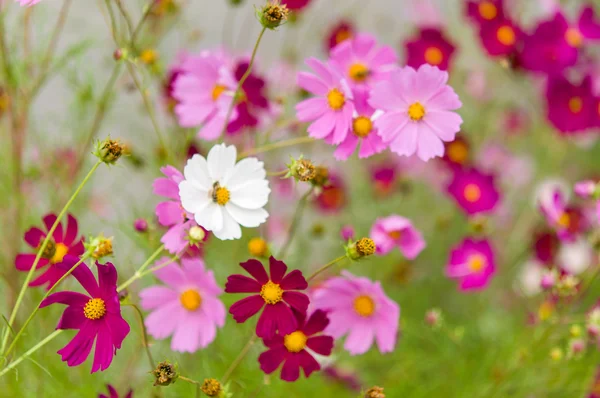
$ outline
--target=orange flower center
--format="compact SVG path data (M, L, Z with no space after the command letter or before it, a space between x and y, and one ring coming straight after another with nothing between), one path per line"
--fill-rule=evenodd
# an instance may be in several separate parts
M84 316L89 319L93 320L97 320L102 318L106 313L106 306L104 300L97 298L93 298L88 301L84 307Z
M417 102L411 104L408 109L408 114L411 120L415 121L419 121L424 117L426 112L424 107L421 103Z
M347 29L342 29L338 31L335 36L335 42L338 44L342 42L351 38L352 37L352 33Z
M497 38L500 43L506 46L510 46L515 44L516 40L515 30L511 27L505 25L500 27L497 31Z
M449 144L448 149L448 157L452 162L460 164L464 164L466 160L468 155L468 151L467 147L464 143L459 141L456 141Z
M61 263L68 252L69 249L65 244L61 243L57 243L55 247L55 251L50 261L53 264Z
M391 239L396 240L400 239L402 233L401 230L395 230L387 233L387 234Z
M481 17L486 20L490 20L494 19L497 15L498 11L497 8L492 2L488 1L481 1L483 2L479 3L478 10Z
M270 279L267 283L262 286L261 290L260 295L267 304L276 304L282 300L283 291L279 284L273 283Z
M217 100L226 89L226 87L222 85L218 84L213 88L212 93L212 99L213 101L217 101Z
M577 114L580 113L583 107L583 101L581 97L576 96L569 99L568 105L569 109L573 114Z
M559 218L557 222L559 226L560 226L563 228L569 228L569 227L571 223L571 219L569 215L565 212L563 212Z
M478 201L481 197L481 189L475 184L469 184L465 186L463 194L465 199L469 202L473 203Z
M444 58L442 51L439 48L435 47L428 47L425 52L424 54L424 58L427 63L431 65L436 66L441 64Z
M372 129L372 121L367 117L363 116L359 116L353 120L353 131L355 135L361 138L367 137L370 133Z
M478 272L482 270L486 264L486 259L483 255L479 254L474 254L469 257L468 261L468 265L469 269L473 272Z
M583 37L580 31L576 28L568 28L565 33L565 39L567 43L571 46L576 48L580 47L583 43Z
M193 289L189 289L184 292L180 295L180 301L182 305L186 310L191 311L195 311L200 307L202 302L202 298L198 291Z
M335 89L330 90L327 96L328 103L331 109L335 110L339 110L344 106L345 102L345 97L343 93L337 89L333 88Z
M348 73L350 78L356 82L362 82L366 80L369 75L369 70L366 65L359 63L354 63L350 68Z
M375 303L371 297L364 295L362 295L357 297L354 301L353 305L355 312L359 315L363 317L370 317L374 313L375 309Z
M289 352L297 353L303 350L306 346L307 341L307 337L302 331L296 331L284 336L284 345Z

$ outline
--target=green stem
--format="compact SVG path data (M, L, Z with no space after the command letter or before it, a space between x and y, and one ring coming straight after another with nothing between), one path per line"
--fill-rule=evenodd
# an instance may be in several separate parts
M195 385L200 386L203 384L199 382L189 378L179 375L178 378L180 380L182 380Z
M257 51L262 38L266 30L266 27L263 27L255 43L249 63L247 69L242 77L239 81L233 96L232 101L227 112L222 130L221 135L225 134L232 113L237 99L243 84L246 80L250 74L252 69Z
M119 286L118 285L117 291L120 292L142 276L142 272L161 254L164 249L164 245L161 245L146 261L134 274L134 275L125 282Z
M140 272L139 277L140 278L141 278L149 274L151 274L171 264L176 261L180 257L178 256L174 256L169 259L169 260L150 268L146 271Z
M149 362L151 371L156 366L149 347L148 340L147 331L145 326L143 314L139 307L134 304L125 304L132 307L135 311L137 315L142 331L142 342L146 352Z
M31 268L28 273L19 293L18 297L9 319L8 326L9 326L4 334L2 342L2 346L0 350L0 355L4 354L9 335L9 331L16 319L17 313L29 284L32 278L37 266L46 247L53 234L60 222L62 218L83 188L90 179L93 174L103 161L98 160L88 173L67 202L57 217L54 223L46 235L44 240L37 253Z
M26 352L24 354L0 371L0 378L4 375L9 371L15 367L21 362L28 357L33 353L53 339L59 335L63 330L55 330L54 332L41 341L36 345Z
M284 259L290 246L293 239L300 224L300 221L308 200L313 191L313 188L311 188L303 195L299 201L295 211L292 223L285 242L281 250L278 255L277 259Z
M241 362L246 355L249 351L254 343L256 342L257 336L253 333L252 337L249 340L240 352L239 354L229 367L220 382L224 385L227 381L233 372Z
M307 277L307 282L309 282L312 280L317 276L335 264L341 261L347 257L348 256L344 255L337 258L326 264L313 273L308 279Z
M238 156L238 158L243 158L249 156L267 152L273 150L291 146L298 144L310 143L315 141L315 139L311 137L299 137L285 140L284 140L269 144L264 146L251 149L241 153Z

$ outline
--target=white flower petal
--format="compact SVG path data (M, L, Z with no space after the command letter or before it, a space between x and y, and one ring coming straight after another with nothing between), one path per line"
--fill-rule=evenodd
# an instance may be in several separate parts
M238 185L235 189L230 189L230 201L237 206L248 209L259 209L267 204L270 191L268 180L254 180L242 185Z
M197 223L201 226L210 231L220 230L223 226L223 209L217 204L211 201L210 201L208 205L200 211L194 214L194 218Z
M230 240L237 239L241 238L241 230L240 226L233 218L226 210L222 212L223 216L223 227L219 230L212 231L213 233L218 239L225 240Z
M213 147L209 152L207 159L208 167L208 171L212 181L221 181L224 176L228 174L235 165L237 154L236 146L226 146L224 143Z
M235 189L239 185L244 184L251 180L262 180L266 178L266 173L264 167L264 163L260 161L256 158L252 157L253 158L246 158L237 163L230 173L224 176L222 182L230 191Z
M208 191L198 188L197 184L191 183L193 182L187 180L183 180L179 185L179 194L182 206L186 211L193 213L199 212L207 206L211 200L210 200L209 196Z
M196 187L207 191L211 189L213 182L209 176L209 171L206 159L199 154L195 154L192 158L189 159L184 169L184 173L185 179L193 183Z
M265 222L268 217L268 212L262 208L256 209L245 209L238 206L230 202L225 206L225 211L229 213L233 218L237 222L241 225L245 227L256 227Z

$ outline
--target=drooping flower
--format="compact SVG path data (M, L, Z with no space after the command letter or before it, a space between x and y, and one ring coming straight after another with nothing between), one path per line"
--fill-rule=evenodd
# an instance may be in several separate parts
M436 28L425 28L420 30L416 36L409 39L404 43L407 55L406 65L416 68L426 63L430 65L435 66L442 70L448 70L455 51L455 46L446 38L441 30Z
M596 123L597 115L597 104L592 93L591 77L584 78L579 85L575 85L565 78L561 76L558 77L550 76L547 82L546 91L546 100L547 118L561 133L568 134L572 134L580 132L593 127Z
M321 369L320 365L313 356L312 352L325 356L330 356L335 340L330 336L321 334L330 322L324 311L317 310L306 320L305 313L294 313L298 325L295 331L285 334L279 333L271 339L265 339L264 343L269 349L260 355L258 359L262 370L267 374L271 374L283 364L281 372L281 380L292 382L298 379L300 375L300 367L303 370L305 377L309 377L313 372Z
M222 292L217 284L213 272L205 269L204 262L200 258L182 257L180 267L175 261L154 272L157 278L167 286L160 285L152 286L144 289L140 292L141 306L144 310L153 311L145 318L145 324L150 335L159 340L172 336L171 347L173 351L192 353L209 345L216 337L217 328L224 326L226 314L224 305L217 297ZM158 264L168 263L169 258L158 260Z
M480 290L486 288L496 271L496 267L494 253L491 245L489 241L485 239L479 240L471 238L466 238L458 245L453 248L450 254L449 261L446 266L446 275L449 277L458 281L460 290L465 291Z
M252 259L240 264L254 279L239 274L229 275L225 288L226 293L256 293L235 303L230 307L229 311L238 323L242 323L264 308L256 326L257 336L266 339L272 339L278 330L282 336L293 332L299 327L297 321L293 314L292 308L301 313L305 313L309 303L308 297L303 293L298 292L298 290L305 290L308 285L301 271L295 269L286 275L287 265L271 256L269 259L270 271L268 276L263 265L257 260Z
M351 87L361 89L367 89L373 84L380 81L386 80L393 69L397 68L397 56L394 50L388 46L379 46L375 37L368 34L359 34L354 37L336 46L330 53L330 63L333 68L341 72Z
M385 255L397 247L406 258L413 259L425 248L426 243L422 236L421 232L416 229L410 220L398 215L392 215L387 217L377 219L371 229L370 235L376 245L378 255Z
M334 157L339 160L344 160L348 159L360 144L360 148L358 154L359 159L366 158L381 152L387 147L377 133L374 122L381 112L376 112L367 102L368 96L368 91L355 91L354 96L355 110L349 132L345 139L339 145L334 153Z
M202 125L198 133L199 137L206 140L215 140L220 136L223 129L227 112L231 104L236 86L236 81L229 69L224 55L206 51L197 56L189 55L181 66L182 73L177 77L174 84L173 97L178 103L175 107L175 112L178 118L179 125L183 127L194 127ZM235 110L230 117L234 119L237 115Z
M352 38L355 34L355 28L353 24L348 21L342 20L332 27L327 37L326 46L327 53L333 49L339 44Z
M109 394L110 395L100 394L99 393L98 398L120 398L119 394L113 386L109 384L107 387ZM133 391L130 389L127 394L122 397L124 398L132 398L133 396Z
M308 128L309 135L314 138L325 139L327 143L336 145L342 142L349 132L353 114L355 110L353 99L353 94L346 80L341 71L314 58L309 58L305 63L313 69L316 75L305 72L298 72L298 85L316 97L305 100L296 105L296 112L298 120L311 123Z
M270 190L263 163L256 158L246 158L236 163L237 152L236 147L220 144L212 147L206 158L198 154L189 159L184 169L184 180L179 183L179 194L183 209L192 214L196 223L214 234L218 238L222 240L239 239L241 235L240 225L246 227L256 227L266 221L268 214L264 207L267 203Z
M73 339L58 352L63 360L70 366L76 366L81 364L88 358L95 340L95 353L91 373L106 370L112 362L114 356L130 330L128 323L123 319L116 287L117 279L117 271L112 263L101 264L96 262L98 277L97 283L92 272L86 264L82 263L76 267L72 274L87 292L88 295L72 291L65 291L54 293L41 302L40 309L56 303L68 305L55 329L75 329L79 330ZM78 262L78 257L67 255L64 260L59 266L66 272Z
M350 354L356 355L366 353L375 341L380 352L384 353L393 351L397 339L400 311L399 305L386 296L379 282L373 282L364 277L357 277L347 271L342 271L341 276L328 279L314 292L312 304L315 308L325 310L331 322L324 331L337 339L347 334L344 347Z
M500 195L495 185L495 179L493 175L484 174L474 168L462 170L456 170L452 180L448 186L447 191L454 199L459 206L469 215L493 211L500 199Z
M61 221L58 225L48 243L37 265L36 269L41 269L47 267L42 274L31 282L29 286L39 286L47 284L46 290L48 290L63 276L66 270L59 266L63 261L66 255L81 256L85 251L83 241L83 237L78 237L78 225L75 217L70 214L67 217L66 227ZM57 218L55 214L47 214L43 219L46 232L36 227L31 228L24 234L24 239L28 245L37 251L40 247L52 226ZM15 261L16 268L20 271L28 272L32 267L37 253L17 254Z
M418 70L408 67L398 69L391 74L390 81L377 83L371 93L369 102L372 107L383 110L384 114L376 120L375 125L378 129L378 133L385 143L389 143L391 150L399 155L410 156L416 153L421 160L426 161L437 156L443 156L444 152L443 141L448 142L454 140L456 134L460 129L462 118L456 113L451 111L458 109L461 105L459 98L451 87L447 85L448 76L447 72L442 71L425 63Z

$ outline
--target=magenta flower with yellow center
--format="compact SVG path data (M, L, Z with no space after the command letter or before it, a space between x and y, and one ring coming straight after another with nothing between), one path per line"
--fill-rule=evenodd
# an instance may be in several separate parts
M450 278L458 280L460 290L464 291L481 290L486 288L496 271L496 267L493 249L489 241L485 239L481 240L467 238L462 242L453 248L451 252L449 261L446 266L446 275Z
M469 215L488 212L494 210L500 199L500 194L496 188L494 176L482 173L476 169L458 169L454 171L454 175L452 180L448 186L447 191L453 198L463 211Z

